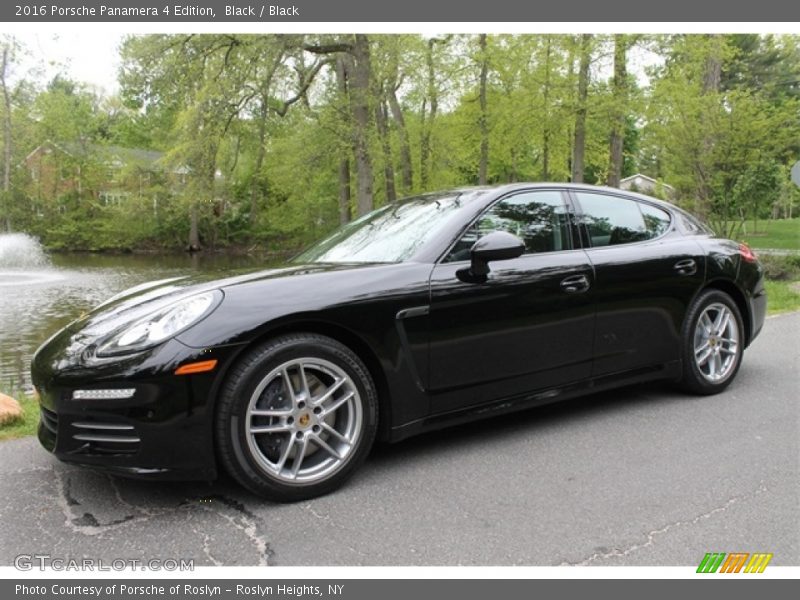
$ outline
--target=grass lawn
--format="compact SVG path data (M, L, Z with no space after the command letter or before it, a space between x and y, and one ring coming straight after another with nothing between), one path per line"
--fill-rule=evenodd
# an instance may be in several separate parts
M777 314L790 311L800 310L800 281L774 281L766 280L766 287L768 298L768 315Z
M0 441L19 438L26 436L35 435L39 418L39 412L38 403L35 398L22 394L8 394L18 400L23 410L22 418L8 424L0 426Z
M753 231L753 221L747 221L746 226L747 233L741 232L737 237L742 241L754 248L782 249L791 250L800 250L800 218L792 219L766 220L759 221L757 233Z

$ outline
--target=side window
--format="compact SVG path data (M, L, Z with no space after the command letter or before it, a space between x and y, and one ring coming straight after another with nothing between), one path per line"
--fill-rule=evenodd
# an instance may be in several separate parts
M557 191L536 191L521 193L502 200L491 206L467 231L455 245L443 262L451 262L469 259L470 248L481 237L489 233L500 230L514 234L525 243L527 254L565 250L571 248L568 214L561 193Z
M666 212L646 204L618 197L584 192L576 192L582 211L581 222L585 225L589 235L592 247L626 244L655 238L664 233L669 226L670 218Z
M648 204L642 203L637 203L640 209L645 223L645 227L651 239L659 236L666 232L670 224L670 217L667 212Z

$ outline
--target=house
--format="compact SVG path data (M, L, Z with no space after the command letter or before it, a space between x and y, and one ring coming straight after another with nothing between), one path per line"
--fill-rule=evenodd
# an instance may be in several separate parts
M46 141L28 154L20 166L25 168L29 174L27 193L32 202L39 206L47 202L54 202L73 194L83 197L89 196L102 204L117 204L132 196L144 196L157 176L164 173L163 153L150 150L109 145L103 145L81 142L59 143ZM168 171L170 175L183 178L179 169Z
M619 189L638 192L664 198L668 198L672 197L675 191L674 187L643 174L638 173L620 180Z

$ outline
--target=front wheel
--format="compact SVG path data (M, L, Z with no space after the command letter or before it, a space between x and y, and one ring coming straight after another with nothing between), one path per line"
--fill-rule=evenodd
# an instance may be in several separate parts
M227 471L243 485L258 494L276 501L295 501L322 495L339 487L365 459L374 440L377 427L377 396L373 382L363 362L349 349L333 339L315 334L294 334L276 338L253 350L234 369L223 388L217 415L217 436L220 458Z
M682 374L681 386L692 393L707 395L718 393L727 387L734 378L740 366L745 344L741 314L736 304L730 296L718 290L709 290L702 293L695 301L689 311L683 331Z

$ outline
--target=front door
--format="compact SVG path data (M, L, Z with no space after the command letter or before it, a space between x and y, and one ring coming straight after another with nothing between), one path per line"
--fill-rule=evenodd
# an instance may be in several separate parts
M554 387L590 377L594 328L594 314L590 299L594 276L585 252L573 245L573 227L565 195L560 190L537 190L518 193L504 198L492 205L463 236L441 263L434 268L431 279L429 388L432 393L432 410L434 414ZM526 250L518 259L490 262L491 271L485 283L464 283L455 274L469 264L469 248L480 237L498 229L513 233L525 242Z

